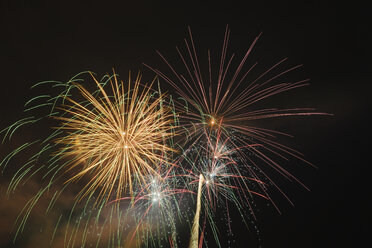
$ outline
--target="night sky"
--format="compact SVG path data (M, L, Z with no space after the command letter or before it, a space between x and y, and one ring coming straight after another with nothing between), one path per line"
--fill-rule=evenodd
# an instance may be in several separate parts
M331 113L335 115L284 119L268 125L293 134L295 138L283 141L304 153L306 159L316 165L318 170L292 160L288 165L299 179L310 188L310 192L293 183L282 181L282 186L294 203L294 207L284 200L279 200L280 215L274 208L263 203L259 205L257 226L260 232L259 238L240 224L238 215L234 216L232 224L234 235L232 247L353 247L357 247L368 237L371 218L370 161L367 157L367 151L370 147L370 131L368 119L371 110L369 85L371 80L367 73L371 66L370 58L367 53L370 47L370 28L367 21L370 14L365 6L346 6L334 5L325 1L295 2L279 1L224 1L220 3L213 1L194 2L188 1L161 2L125 1L125 4L107 1L89 4L42 1L0 1L0 62L1 66L0 129L4 128L20 118L24 103L34 94L30 89L34 83L45 80L66 80L81 71L90 70L102 76L106 73L111 73L112 68L125 79L129 70L136 74L140 70L144 80L151 81L155 74L141 63L165 68L155 51L159 50L171 60L177 61L176 46L183 46L183 39L188 35L187 26L191 27L196 45L202 52L209 48L219 53L226 25L231 28L230 49L241 57L258 33L262 34L252 56L264 66L268 67L281 58L287 57L292 65L303 64L296 77L311 78L311 86L280 95L270 102L271 106L314 107L319 111ZM8 200L5 195L7 185L18 160L12 162L0 178L0 247L49 247L49 236L40 232L40 226L28 226L25 233L16 244L12 245L12 226L19 211L32 190L28 188L19 191ZM8 146L16 145L20 136L11 144L0 146L1 159L6 153ZM45 218L36 208L35 218ZM214 247L213 237L209 236L209 247ZM228 247L228 240L222 239L222 247ZM223 232L225 227L222 223L219 229ZM36 133L24 135L34 137ZM38 188L37 181L32 187Z

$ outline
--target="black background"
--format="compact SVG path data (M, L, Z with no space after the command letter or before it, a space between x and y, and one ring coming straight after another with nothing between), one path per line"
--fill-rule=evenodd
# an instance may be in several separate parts
M150 80L153 74L142 66L143 62L153 65L160 61L154 50L159 50L171 58L176 58L175 45L182 45L189 24L196 43L203 47L220 48L226 24L231 28L230 49L241 55L249 46L255 36L264 32L256 48L255 56L269 65L283 57L288 57L291 62L304 64L302 71L304 78L311 78L311 86L292 95L288 94L281 100L295 105L315 107L322 112L334 113L333 117L319 117L286 122L289 131L295 135L296 148L304 152L307 159L320 168L313 169L305 167L296 174L310 187L311 193L292 184L284 184L296 206L282 203L280 215L271 207L261 207L258 222L261 240L259 245L266 247L354 247L368 239L371 207L370 175L368 154L370 147L370 132L368 119L371 113L369 85L371 81L368 73L371 63L368 53L370 30L367 7L352 2L348 5L331 4L326 1L296 1L292 2L278 1L226 1L219 3L212 1L194 2L188 1L154 2L130 1L112 2L106 1L68 4L62 1L1 1L0 28L1 32L0 47L0 125L2 129L17 119L25 101L30 95L29 87L38 81L54 79L62 81L81 71L90 70L102 75L114 68L119 74L127 75L128 70L135 72L142 70L145 79ZM250 234L239 222L239 217L232 222L235 242L232 246L243 247L258 247L255 234ZM0 246L5 247L9 244L7 240L0 240ZM222 240L222 247L228 247L228 240ZM211 236L209 246L214 247Z

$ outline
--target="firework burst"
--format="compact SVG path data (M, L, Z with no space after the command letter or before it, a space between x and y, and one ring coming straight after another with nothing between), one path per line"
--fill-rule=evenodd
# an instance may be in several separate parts
M87 246L89 234L96 233L99 238L89 243L99 245L106 241L109 247L121 244L123 233L129 231L123 221L129 222L124 213L130 204L128 202L114 201L118 204L107 204L113 200L127 197L133 200L138 198L139 190L147 187L149 177L159 178L161 169L169 167L169 161L175 151L172 147L172 138L175 134L172 109L164 100L165 94L151 89L153 83L147 86L140 83L140 75L132 82L124 83L118 79L116 74L104 76L99 82L90 72L79 74L67 82L47 81L38 83L32 88L50 85L57 95L40 95L27 101L25 111L29 116L18 121L2 131L5 135L3 142L7 138L11 139L14 134L24 126L32 124L41 125L52 122L56 128L45 137L23 144L7 155L0 165L4 168L16 156L31 150L37 149L13 176L8 189L9 194L32 178L40 184L40 188L28 202L19 215L17 222L19 226L15 237L24 230L25 225L32 211L39 203L40 199L49 199L46 214L59 210L54 208L59 199L71 194L74 200L68 211L62 210L54 229L52 240L57 230L65 225L65 246L70 248L76 245ZM84 76L88 74L94 81L93 91L83 86ZM164 194L164 200L169 198L170 190ZM67 217L67 222L62 223ZM165 204L165 200L160 201Z
M135 190L134 197L125 197L114 200L108 204L119 202L127 201L131 204L127 211L126 215L136 219L137 224L131 236L127 241L129 243L136 243L148 246L155 245L161 246L164 240L169 240L173 247L177 247L177 238L176 221L185 217L180 206L181 198L186 194L196 194L191 190L184 188L185 184L182 180L182 175L177 175L174 170L175 164L169 167L163 166L159 166L159 173L155 175L150 175L146 177L146 184L140 185L134 185Z
M296 157L296 152L291 149L272 140L277 134L288 135L277 131L253 126L252 121L277 117L294 116L325 115L325 113L316 112L311 108L292 108L282 109L272 108L258 109L253 106L263 100L281 93L308 85L309 79L290 82L283 81L279 82L284 75L301 67L302 65L282 68L287 59L282 59L256 77L250 78L258 63L258 61L247 67L247 60L260 36L256 37L235 69L232 69L235 54L228 56L228 44L231 31L226 27L219 64L216 71L213 67L213 59L209 49L207 53L207 66L208 70L202 71L190 28L189 32L190 40L185 39L186 55L177 47L177 51L184 67L184 71L175 69L169 61L159 52L158 53L172 73L166 74L157 69L145 64L149 68L157 74L173 87L181 99L176 106L182 126L188 135L189 141L192 136L196 140L203 136L204 128L211 130L221 127L223 134L227 137L235 136L235 142L247 144L247 138L251 138L267 149L275 149ZM241 138L238 134L244 135Z
M166 74L159 70L144 64L156 73L175 89L180 98L176 107L179 114L180 125L187 134L187 138L184 149L186 154L193 146L204 145L203 137L208 137L205 133L215 133L217 129L220 136L229 143L230 149L236 149L246 163L256 165L262 175L267 175L260 165L255 163L253 158L246 154L247 148L243 153L240 148L244 147L249 148L250 153L259 158L267 165L286 177L300 182L270 157L274 155L287 160L287 155L311 164L303 158L301 153L276 141L277 136L292 136L276 130L264 128L254 125L254 121L264 119L293 116L329 115L325 113L316 112L311 108L291 108L283 109L271 108L257 109L254 105L265 99L284 92L308 85L308 79L291 82L284 81L282 77L290 72L295 70L303 65L299 65L283 69L282 66L287 59L282 59L256 77L249 77L259 63L256 62L249 66L245 64L260 36L255 38L236 68L232 70L235 54L228 56L228 43L231 31L226 27L219 64L216 71L212 66L213 60L209 49L207 53L207 70L203 72L198 56L190 28L189 32L190 40L185 39L186 53L185 56L177 46L177 51L184 68L184 74L173 67L169 61L159 52L158 53L170 70L171 74ZM250 170L250 174L254 176L255 172Z
M253 204L255 196L268 200L267 191L268 185L261 180L259 175L247 173L252 167L245 158L245 153L250 149L254 148L256 144L242 146L237 148L229 138L223 138L221 127L212 131L204 129L204 136L185 153L183 158L184 172L182 176L188 180L187 184L190 190L198 191L197 208L194 221L194 227L199 222L200 212L200 205L203 205L204 223L201 228L205 231L207 220L217 243L220 247L217 226L214 219L217 209L222 210L226 213L229 233L232 233L230 222L230 205L235 206L241 214L242 213L247 206L253 218L255 218ZM192 232L193 237L190 240L190 247L196 247L195 240L198 235ZM242 221L246 223L246 215L242 214ZM204 232L201 233L203 238Z
M292 204L290 200L269 175L274 171L289 180L297 182L306 188L301 182L278 162L279 158L288 161L290 157L298 159L309 164L303 157L301 153L277 141L277 136L292 136L285 133L255 125L255 121L282 117L295 116L328 115L325 113L317 112L312 108L258 108L258 103L264 100L284 92L309 85L308 79L289 82L282 78L303 65L285 67L286 58L280 60L267 69L255 76L258 62L248 65L248 59L261 35L255 38L241 60L234 66L235 54L228 55L228 46L230 35L230 31L227 26L219 60L215 63L210 50L207 51L207 63L201 64L190 28L189 29L189 39L185 39L185 53L176 47L182 66L177 68L159 52L158 53L169 69L170 73L166 73L149 65L144 64L158 75L173 88L179 97L176 106L179 116L180 125L187 138L183 142L185 165L188 169L185 176L191 179L191 185L201 181L199 175L203 175L206 211L211 223L214 227L211 210L215 209L216 203L226 201L225 207L228 216L229 209L227 201L233 202L240 212L244 206L248 206L255 219L252 196L257 195L268 200L279 210L269 193L269 188L274 187ZM218 244L218 235L215 236Z
M56 142L64 145L62 152L63 156L73 158L67 166L70 170L78 166L78 173L69 180L76 180L88 174L91 179L82 191L82 197L99 189L101 196L110 196L114 190L116 198L120 198L122 193L128 188L132 195L133 190L132 181L136 180L145 183L144 175L157 173L156 165L168 161L164 161L165 154L174 150L166 144L166 140L173 135L170 110L160 106L163 100L163 94L155 98L150 91L150 86L141 90L139 76L135 82L132 90L129 78L128 89L124 88L123 82L118 83L116 75L110 82L113 94L110 98L107 93L95 78L94 79L99 89L99 96L94 96L79 84L77 87L86 101L84 105L71 99L67 98L71 105L64 106L62 110L68 113L69 117L56 117L64 122L60 129L69 132Z

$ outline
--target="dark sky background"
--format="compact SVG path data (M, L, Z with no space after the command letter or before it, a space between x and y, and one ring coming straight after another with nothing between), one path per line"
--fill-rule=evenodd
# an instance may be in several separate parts
M257 34L263 32L253 56L267 66L286 56L292 64L305 64L301 72L304 78L311 78L311 86L277 98L278 104L293 106L316 107L319 111L333 113L333 117L316 117L284 121L280 126L295 136L293 143L296 148L304 153L307 159L320 168L315 169L301 165L296 174L312 191L307 191L294 184L282 184L296 206L281 201L279 214L271 207L260 207L258 225L261 241L257 242L255 234L250 234L240 223L238 218L233 219L232 226L235 234L233 247L337 247L356 247L369 237L371 217L370 161L367 157L370 141L369 117L370 113L370 75L366 73L372 68L368 51L370 44L370 30L367 6L334 5L325 1L272 1L226 1L219 3L212 1L195 2L187 1L160 2L128 1L120 4L107 1L86 4L44 1L0 1L0 69L1 73L0 122L1 129L18 119L25 102L32 94L29 89L34 83L45 80L66 80L80 71L90 70L102 75L114 69L125 78L129 70L143 72L145 80L151 80L154 74L141 64L157 65L161 61L154 50L159 50L169 58L177 59L175 46L182 45L190 24L195 42L201 49L209 47L219 52L226 24L231 28L230 50L242 55ZM11 247L11 226L16 217L16 209L23 201L15 202L6 199L4 191L9 174L4 173L1 180L0 247ZM29 238L21 247L35 247L36 238ZM38 235L37 242L41 242L43 236ZM214 247L212 236L209 247Z

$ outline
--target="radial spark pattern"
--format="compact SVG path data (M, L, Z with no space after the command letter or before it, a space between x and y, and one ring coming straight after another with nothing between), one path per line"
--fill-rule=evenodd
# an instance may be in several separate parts
M130 81L125 89L123 82L118 83L116 76L110 82L112 90L112 97L95 81L99 89L99 97L94 96L81 86L77 86L86 101L84 105L68 98L71 105L66 106L62 109L68 113L70 117L57 117L64 122L62 129L68 131L68 135L61 138L57 142L64 144L63 156L74 158L68 165L69 169L78 168L78 172L71 180L77 179L89 173L91 179L83 190L85 195L95 191L100 188L100 195L111 195L114 190L117 198L128 188L132 194L132 180L144 181L144 175L150 174L156 174L156 164L165 163L164 154L174 150L166 145L166 140L173 135L171 121L171 114L165 107L161 107L163 96L155 96L151 94L150 88L140 88L140 78L136 79L132 90Z

